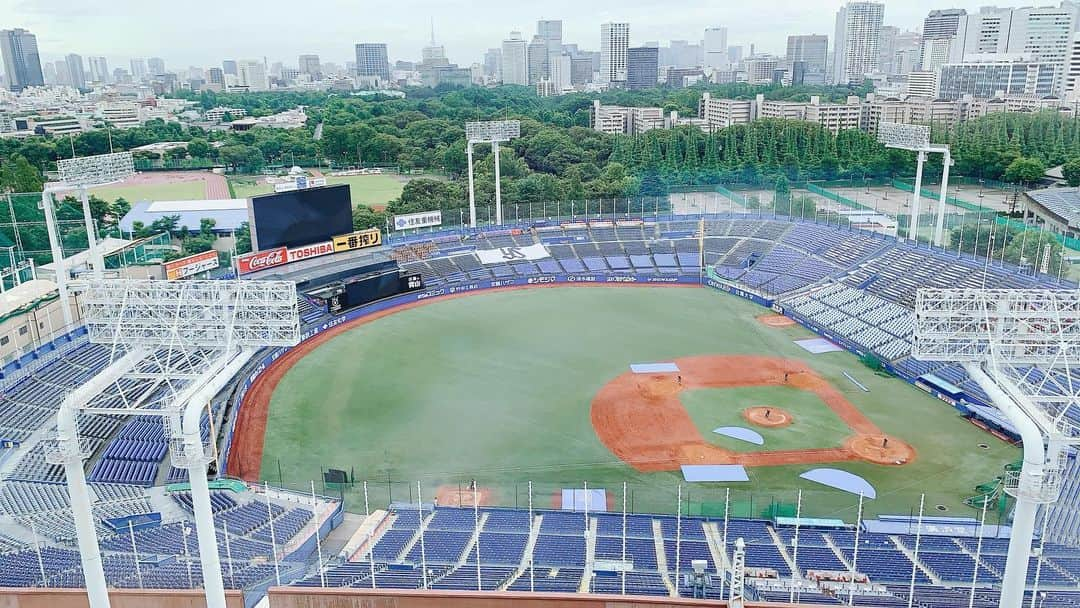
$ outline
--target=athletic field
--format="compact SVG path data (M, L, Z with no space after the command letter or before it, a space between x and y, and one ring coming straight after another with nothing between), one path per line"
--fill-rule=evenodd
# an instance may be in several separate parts
M393 175L389 174L351 176L341 177L327 177L327 184L332 185L345 183L350 185L353 205L383 205L400 196L404 185L411 177ZM230 183L234 193L239 199L273 192L273 186L254 176L230 178Z
M913 512L925 491L928 514L979 516L963 503L977 485L992 480L1020 451L969 424L948 406L898 379L877 376L847 352L810 355L792 341L815 336L801 327L768 327L755 318L769 311L736 297L703 288L621 287L559 287L485 293L427 303L354 327L327 340L284 372L270 400L260 478L305 490L327 467L347 470L368 481L372 507L385 507L389 500L416 500L416 480L426 502L440 489L464 487L475 478L492 504L527 506L527 482L533 481L534 506L550 508L560 487L606 488L620 509L622 481L630 483L629 506L635 511L674 512L679 483L691 513L714 509L730 486L734 515L756 515L774 501L794 506L797 490L803 490L803 516L855 518L858 497L797 478L800 473L819 466L833 466L865 477L877 490L877 500L866 501L867 514ZM745 355L791 359L837 391L882 432L912 447L915 459L900 466L854 461L815 465L749 466L750 483L688 484L677 471L644 472L621 461L599 438L591 412L596 394L635 363L668 361L703 355ZM851 432L815 393L788 384L782 385L679 389L678 398L706 442L733 452L837 448ZM795 419L789 427L763 428L742 420L742 409L763 405L780 408ZM712 428L731 425L756 429L766 440L760 447L715 435ZM364 511L360 483L346 490L348 510ZM866 393L844 376L845 371L870 390ZM465 489L462 501L471 505L471 494ZM650 428L662 438L667 428Z

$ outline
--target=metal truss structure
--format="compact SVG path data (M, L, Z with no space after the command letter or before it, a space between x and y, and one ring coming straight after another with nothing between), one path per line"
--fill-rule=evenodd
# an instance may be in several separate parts
M917 292L913 356L919 360L958 362L1017 429L1023 441L1024 455L1022 469L1005 477L1005 491L1017 499L1000 602L1001 608L1020 606L1025 588L1037 507L1057 501L1064 478L1067 446L1080 444L1080 369L1075 369L1080 363L1080 290L1041 290L921 289Z
M950 148L946 145L934 145L930 143L930 126L888 122L879 122L877 130L879 142L889 148L913 151L917 153L917 168L912 201L908 238L917 243L921 208L921 198L923 167L929 153L943 153L943 172L932 242L939 246L944 246L944 221L947 198L949 171L952 164Z
M496 224L502 225L501 186L499 143L509 141L520 136L520 121L515 120L466 122L470 223L474 228L477 224L475 201L474 171L473 162L473 145L479 143L490 143L494 160L495 197L496 207Z
M57 440L46 449L47 461L64 465L90 608L108 608L109 602L82 460L88 456L78 436L78 412L162 417L173 466L188 469L207 606L225 608L225 597L205 466L213 460L212 446L202 442L201 418L210 412L210 399L229 383L260 347L294 345L301 339L295 284L290 282L213 281L90 280L84 284L83 313L91 342L111 346L110 366L65 396L57 417Z

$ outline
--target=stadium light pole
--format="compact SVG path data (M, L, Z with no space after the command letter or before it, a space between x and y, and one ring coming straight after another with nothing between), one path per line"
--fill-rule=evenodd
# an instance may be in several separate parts
M1025 589L1037 508L1058 501L1067 471L1067 448L1080 446L1080 424L1068 416L1080 405L1080 387L1073 382L1074 369L1080 364L1080 325L1074 321L1080 314L1080 291L1036 289L921 289L917 292L913 356L921 360L958 362L1018 431L1023 445L1022 470L1006 474L1004 488L1016 501L999 606L1006 608L1021 606Z
M943 173L933 234L931 243L940 247L944 247L944 220L948 189L949 169L952 162L949 145L930 144L930 126L888 122L881 122L878 126L878 140L888 148L912 151L917 152L917 165L911 211L908 239L918 244L918 221L921 214L921 195L924 164L929 154L938 153L943 154Z
M475 228L477 221L475 209L475 193L472 158L472 145L479 143L490 143L494 157L495 181L496 225L502 225L501 186L499 151L499 142L506 142L520 136L520 121L514 120L467 122L466 127L470 208L470 219L471 227Z
M79 190L88 240L88 247L93 266L93 278L102 279L104 268L104 254L97 245L94 221L90 210L88 188L121 181L135 174L132 154L128 152L122 152L59 160L57 164L60 181L68 186L76 186Z

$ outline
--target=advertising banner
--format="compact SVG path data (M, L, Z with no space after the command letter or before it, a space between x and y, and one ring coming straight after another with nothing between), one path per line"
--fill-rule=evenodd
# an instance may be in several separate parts
M336 236L332 238L333 252L340 252L379 246L382 244L381 233L379 229L369 229L342 235Z
M485 265L496 264L501 264L514 261L538 260L550 257L550 254L543 244L535 244L524 247L504 247L496 249L484 250L477 250L476 254L480 262Z
M168 262L163 265L166 272L166 279L173 280L181 279L196 275L200 273L219 268L219 257L217 251L211 250Z
M284 247L280 247L272 249L244 255L237 258L238 268L239 275L246 274L285 264L288 260L288 249Z
M439 210L434 211L399 215L395 215L393 219L394 230L402 230L425 227L438 226L442 224L442 212Z

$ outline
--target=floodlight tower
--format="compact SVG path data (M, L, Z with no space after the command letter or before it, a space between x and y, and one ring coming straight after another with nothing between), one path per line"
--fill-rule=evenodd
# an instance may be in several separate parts
M61 182L68 186L73 186L79 189L88 238L88 244L93 266L93 277L100 280L103 276L104 264L104 254L97 246L94 223L90 210L88 188L121 181L134 174L133 156L129 151L77 158L58 160L57 165Z
M918 223L920 212L923 167L929 153L943 153L943 173L932 243L940 247L944 247L944 220L947 197L949 173L952 162L950 148L946 145L930 144L930 127L922 125L914 125L902 123L882 122L878 124L878 140L888 148L913 151L917 153L917 167L911 211L911 220L908 238L917 243Z
M1061 491L1067 448L1080 445L1080 424L1076 415L1080 406L1080 383L1074 381L1080 364L1080 290L1050 290L920 289L917 295L913 357L924 361L958 361L1020 433L1023 445L1022 470L1006 475L1005 491L1016 499L1012 531L999 606L1013 608L1022 604L1038 506L1056 502Z
M470 222L471 227L477 226L473 165L473 145L479 143L490 143L494 159L494 167L496 214L496 224L502 224L499 143L509 141L520 136L520 121L514 120L502 121L466 122L468 171Z
M261 346L293 346L300 340L295 283L263 281L168 281L91 279L87 282L81 302L90 342L109 345L114 353L122 353L108 367L64 398L57 416L57 439L46 449L46 461L64 466L90 608L109 608L109 599L82 461L88 456L78 438L77 419L80 412L107 415L162 417L169 440L172 464L188 471L207 608L225 608L225 594L205 467L214 458L202 441L200 422L211 401ZM145 387L141 394L131 385Z

